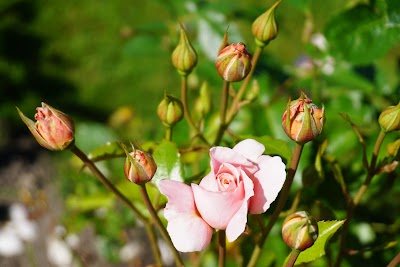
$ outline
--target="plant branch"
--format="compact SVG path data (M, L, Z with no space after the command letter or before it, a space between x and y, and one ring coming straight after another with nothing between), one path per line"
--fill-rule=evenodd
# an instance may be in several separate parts
M346 219L343 225L342 232L340 239L340 243L339 252L335 266L339 267L343 259L347 234L348 233L350 220L363 195L366 191L372 179L376 173L376 164L380 148L386 134L382 129L375 143L373 152L370 163L367 170L367 177L363 183L360 187L353 200L349 202L348 208L347 210Z
M273 226L279 217L280 213L283 209L286 201L288 197L290 190L299 162L304 144L296 143L290 167L288 171L286 179L279 197L278 203L276 208L275 208L274 212L260 238L257 242L247 267L254 267L261 253L261 249L271 230Z
M227 105L228 105L229 92L230 82L224 81L222 90L222 94L220 110L220 125L214 142L214 146L218 145L222 139L224 133L227 127L226 120Z
M146 184L139 185L140 192L143 199L144 203L157 227L172 252L176 262L177 266L184 266L183 262L179 253L175 248L169 235L159 217L151 202L147 192L146 186Z
M226 234L225 230L219 230L218 233L218 252L219 258L218 263L219 261L218 267L223 267L225 266L226 258Z

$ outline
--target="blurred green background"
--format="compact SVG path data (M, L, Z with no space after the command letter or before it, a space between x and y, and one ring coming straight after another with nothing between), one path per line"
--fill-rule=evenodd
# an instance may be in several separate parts
M122 140L136 140L140 142L160 142L165 130L156 115L156 109L165 92L179 97L180 79L170 62L170 56L179 38L178 19L182 21L199 57L198 65L189 80L190 101L193 105L203 81L207 81L212 89L214 112L218 114L219 94L222 82L215 71L213 62L225 31L229 25L229 42L244 42L250 51L254 51L255 46L250 29L253 20L272 5L274 1L234 1L220 0L210 1L158 0L136 1L82 1L8 0L0 2L0 135L1 167L5 168L13 160L33 154L48 153L33 142L28 150L16 145L18 139L30 135L18 116L14 106L18 106L28 117L33 117L36 107L43 101L69 114L77 125L77 144L87 152L109 141ZM347 122L340 117L338 113L347 113L366 138L367 150L370 154L379 129L377 118L384 107L397 104L400 99L400 4L397 0L325 0L284 0L275 12L280 34L264 50L255 75L261 89L257 101L242 110L230 129L239 135L270 136L288 141L280 126L282 113L289 98L296 99L302 89L319 106L323 103L326 109L327 122L319 142L311 144L301 163L301 170L313 162L318 146L324 139L328 140L327 152L342 166L342 171L351 191L356 190L363 178L359 140ZM71 174L63 162L71 162L70 156L66 153L51 153L51 160L55 162L62 197L68 200L67 210L69 217L65 221L71 231L79 231L94 216L90 211L102 206L113 207L91 176ZM400 188L397 171L384 176L372 185L371 194L365 198L372 203L363 203L361 220L371 223L379 221L379 231L369 224L375 237L363 243L359 240L352 245L376 246L399 237ZM305 195L304 206L309 208L318 200L336 212L335 218L344 218L343 202L338 185L333 181L332 170L327 167L325 179ZM121 207L124 220L110 212L107 219L115 226L103 230L100 223L96 229L109 239L105 250L109 261L119 262L117 254L111 247L117 249L124 242L119 229L129 226L134 219ZM396 254L393 249L387 253L353 256L364 265L347 262L348 266L384 266ZM121 160L104 165L116 183L122 182ZM174 135L174 140L181 145L187 144L187 125L183 123ZM287 251L283 248L269 255L268 264L279 264ZM387 136L380 157L386 156L385 145L399 138L399 132ZM89 208L80 210L84 196L95 196L87 202ZM380 229L381 225L391 225L390 231ZM2 199L8 199L10 194L3 191ZM206 121L211 122L214 114L209 114ZM323 261L314 266L325 266ZM302 186L299 176L297 186Z

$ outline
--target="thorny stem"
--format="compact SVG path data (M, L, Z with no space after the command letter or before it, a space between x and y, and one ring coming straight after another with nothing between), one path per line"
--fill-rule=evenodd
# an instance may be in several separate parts
M279 217L280 213L283 209L286 201L288 197L290 190L299 162L304 144L296 143L290 167L288 171L287 176L280 194L278 202L273 214L270 219L260 238L257 242L247 267L254 267L256 264L261 253L261 249L271 230L276 221Z
M157 227L172 252L176 262L177 266L184 266L184 264L179 253L175 248L169 235L159 217L150 200L149 196L147 192L146 185L142 184L143 185L139 185L140 192L143 199L144 203Z
M257 47L252 58L252 66L250 71L241 85L238 92L233 100L226 122L227 127L230 123L231 123L238 111L240 107L240 102L250 81L253 76L254 71L259 60L263 48L262 48L258 46Z
M124 196L113 184L109 182L109 181L97 167L87 156L84 152L83 152L75 145L73 145L70 150L83 161L83 162L88 168L103 185L109 190L119 199L123 202L132 210L136 217L137 217L144 223L148 222L147 221L146 217L131 203L129 199Z
M285 267L290 267L294 266L295 263L301 251L294 249L292 249L291 254L290 252L289 258L286 264L285 263Z
M221 105L220 110L220 124L215 141L214 142L214 146L218 145L220 142L227 127L226 118L227 105L228 105L229 90L230 82L228 82L224 80L222 91Z
M131 201L127 198L111 183L109 181L91 160L87 156L84 152L83 152L74 144L70 149L72 153L73 153L82 160L82 161L98 180L110 191L120 200L130 208L130 209L141 222L145 225L147 233L151 242L155 235L153 230L149 222L145 216L135 207ZM158 246L153 247L153 252L156 260L161 262L161 258Z
M372 179L376 173L376 164L380 148L386 134L382 129L375 143L375 144L370 164L368 170L367 176L364 182L359 189L353 200L349 202L348 208L345 221L343 225L342 232L340 239L340 245L338 257L335 266L339 267L343 258L347 234L349 229L349 225L350 219L354 212L354 210L358 205L363 195L367 189Z
M400 253L396 255L393 259L387 266L388 267L395 267L399 265L400 261Z
M220 267L224 267L225 266L226 258L226 234L225 230L219 230L218 235L218 246L219 262L218 266Z
M191 116L190 110L188 107L187 93L188 89L187 82L187 76L181 76L181 99L184 109L184 116L189 125L190 128L195 131L196 136L200 138L205 144L209 145L208 141L205 138L198 128L195 124Z

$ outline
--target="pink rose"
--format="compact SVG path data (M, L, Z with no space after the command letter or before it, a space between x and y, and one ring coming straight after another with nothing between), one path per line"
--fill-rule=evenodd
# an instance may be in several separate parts
M257 214L265 212L276 198L283 185L286 176L285 167L280 157L274 157L262 155L265 149L263 145L252 139L247 139L239 143L232 149L224 147L214 147L210 149L211 165L211 172L203 178L199 185L193 184L189 186L179 182L170 180L160 181L159 186L161 193L167 196L168 202L164 212L165 217L168 221L167 229L176 248L181 252L198 251L206 248L211 240L212 228L226 231L226 235L229 242L236 240L244 231L246 226L248 213Z

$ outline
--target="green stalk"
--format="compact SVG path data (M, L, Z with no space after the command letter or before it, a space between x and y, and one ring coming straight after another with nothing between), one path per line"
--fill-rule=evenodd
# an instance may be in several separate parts
M285 263L285 267L290 267L294 266L295 263L301 251L294 249L293 248L290 254L289 258L286 264Z
M365 180L359 189L353 200L349 202L348 211L347 209L346 219L343 225L342 229L342 233L340 237L340 244L338 257L335 266L339 267L344 256L344 252L346 241L347 234L349 230L349 226L350 220L363 195L366 191L372 179L376 173L376 164L378 156L381 146L386 134L383 130L381 130L376 140L370 164L368 168L368 172Z
M273 214L270 219L260 238L257 242L247 267L254 267L256 264L260 256L262 247L264 244L273 226L279 217L280 213L283 209L286 201L288 197L290 190L300 159L302 151L304 144L297 143L294 150L290 167L288 171L287 176L280 194L276 209L275 209Z
M87 156L84 152L83 152L74 144L70 149L72 153L79 157L86 166L99 181L121 201L128 206L128 207L135 215L145 226L148 235L151 243L155 237L155 233L146 217L134 206L132 202L121 193L103 174L91 160ZM152 244L153 252L154 256L157 262L161 264L161 259L160 252L158 246L153 246Z
M219 258L218 263L219 261L218 267L225 267L226 259L226 234L225 230L219 230L218 233L218 252Z
M190 128L194 131L195 131L196 136L200 138L205 144L209 145L208 141L207 141L194 122L191 115L190 110L188 107L187 93L188 89L187 82L187 76L181 76L181 99L184 109L184 116L189 125Z
M172 126L166 126L165 138L167 141L171 141L172 139L172 131L173 133L172 128Z
M228 82L224 80L222 91L221 103L220 110L220 125L214 142L214 146L218 145L222 139L224 133L227 127L226 120L227 104L228 106L229 90L230 82Z
M147 192L146 185L142 184L143 185L139 185L140 192L143 199L144 203L150 214L158 229L172 252L176 262L177 266L184 266L184 264L181 258L179 253L174 246L170 237L166 229L158 216L158 215L151 202Z

